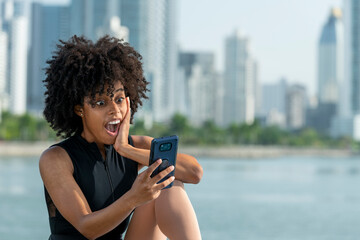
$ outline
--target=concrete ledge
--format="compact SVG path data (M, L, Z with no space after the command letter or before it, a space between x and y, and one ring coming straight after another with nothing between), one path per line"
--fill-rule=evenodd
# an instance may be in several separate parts
M269 157L292 156L313 156L336 157L346 157L356 155L358 154L350 150L344 149L330 149L308 148L283 147L279 146L245 146L232 146L228 147L224 146L218 147L179 147L179 152L187 153L188 154L199 157L213 157L218 158L222 157L227 158L265 158Z
M55 143L53 142L0 142L0 156L14 156L39 157L43 151L53 144Z
M308 148L283 147L279 146L245 146L240 146L179 146L179 152L189 154L198 157L231 158L260 158L286 156L314 156L337 157L346 157L360 154L347 149L330 149ZM53 144L55 142L0 142L0 156L16 156L39 157L43 151Z

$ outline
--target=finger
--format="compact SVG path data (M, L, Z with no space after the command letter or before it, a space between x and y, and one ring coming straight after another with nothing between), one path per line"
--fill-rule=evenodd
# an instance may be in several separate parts
M152 180L153 184L154 184L161 180L162 179L174 170L174 166L170 166L168 167L152 178Z
M124 117L124 118L121 123L120 128L121 131L119 132L123 131L127 132L127 134L130 128L130 118L131 112L130 105L130 101L129 97L126 97L127 111L125 116Z
M175 178L176 177L172 176L170 177L166 180L158 184L157 183L154 190L160 190L172 183L175 179Z
M128 96L126 99L127 105L127 115L126 116L127 120L130 120L131 112L130 100Z
M148 177L152 176L151 175L154 171L162 162L162 161L163 160L159 159L157 160L152 164L148 167L148 169L143 172L148 176L146 177Z

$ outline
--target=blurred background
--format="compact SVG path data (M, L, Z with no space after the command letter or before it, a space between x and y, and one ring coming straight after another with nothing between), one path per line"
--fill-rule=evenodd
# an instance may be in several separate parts
M223 0L45 0L41 1L0 0L0 213L0 239L45 239L50 235L41 179L38 172L37 163L40 153L53 142L60 140L41 116L44 105L44 69L59 39L67 40L75 34L84 36L94 41L106 34L125 40L142 55L146 79L150 82L149 99L136 115L130 134L143 134L155 137L177 134L180 138L180 151L196 155L204 168L204 177L200 184L186 186L197 213L204 239L358 239L360 231L356 225L360 219L360 195L355 189L355 182L360 181L360 169L358 158L360 141L360 0L304 0L300 1L278 0Z

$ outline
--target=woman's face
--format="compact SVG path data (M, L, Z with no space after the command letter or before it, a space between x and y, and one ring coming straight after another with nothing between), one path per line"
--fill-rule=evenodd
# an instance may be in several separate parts
M95 142L99 144L113 144L118 133L120 124L124 118L128 110L127 108L126 99L124 88L120 81L117 81L114 85L113 97L107 96L105 92L101 95L97 94L93 102L90 97L85 97L84 101L84 105L82 109L82 114L83 129L82 136L89 142Z

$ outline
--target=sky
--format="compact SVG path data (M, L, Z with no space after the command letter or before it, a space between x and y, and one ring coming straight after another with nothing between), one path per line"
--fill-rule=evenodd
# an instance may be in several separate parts
M299 83L305 85L311 95L316 95L317 77L317 59L318 43L321 31L328 18L332 7L342 7L343 0L214 0L178 0L178 36L179 46L182 51L202 51L213 52L215 55L216 69L221 72L224 68L225 38L234 33L236 29L244 36L250 39L252 56L257 60L259 67L259 77L260 83L274 83L284 76L290 83ZM36 0L45 3L66 3L70 0Z
M306 86L311 95L316 94L317 70L317 59L318 43L322 28L328 18L332 7L342 7L343 0L221 0L179 0L179 26L178 37L181 51L206 51L215 53L216 68L220 71L224 68L225 39L238 29L242 35L250 39L252 56L259 62L259 79L261 83L275 83L282 77L286 77L291 83L299 83Z

